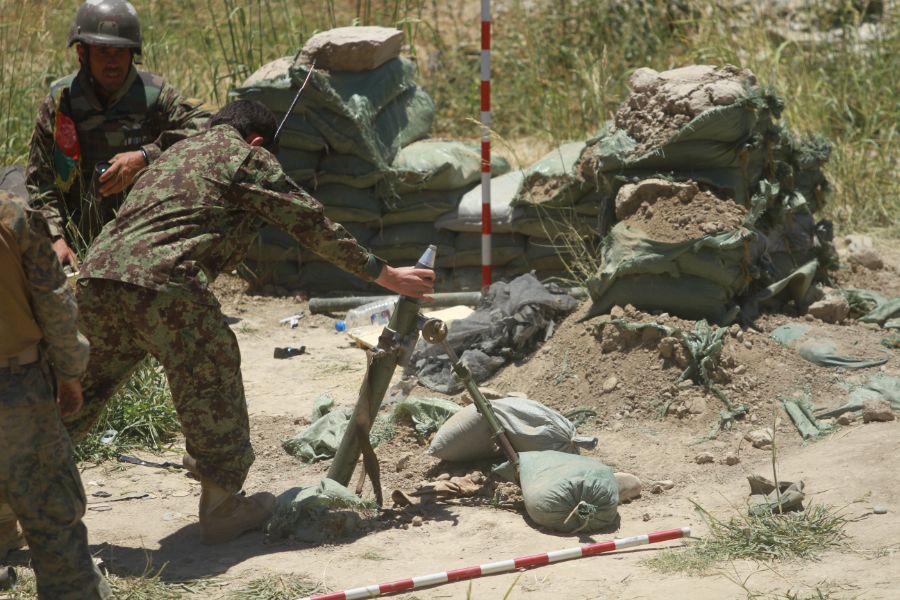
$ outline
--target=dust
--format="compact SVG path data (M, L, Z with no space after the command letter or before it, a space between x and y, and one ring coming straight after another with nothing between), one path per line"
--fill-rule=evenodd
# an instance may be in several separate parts
M685 126L696 116L710 108L732 104L744 95L746 86L756 86L756 76L748 70L729 65L718 67L707 65L695 65L662 72L647 68L638 69L630 78L631 93L615 115L615 126L626 131L638 143L633 153L640 155L669 141L674 134Z
M615 202L617 218L628 226L643 231L653 240L663 242L680 242L698 238L704 235L736 230L740 227L746 215L746 209L732 201L719 198L709 191L701 191L695 182L680 183L659 179L648 179L636 184L627 184L620 189Z

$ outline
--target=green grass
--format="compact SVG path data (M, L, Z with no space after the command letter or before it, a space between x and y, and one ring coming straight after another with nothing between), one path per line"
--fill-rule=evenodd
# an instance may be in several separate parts
M699 575L711 573L723 564L734 560L747 559L762 562L790 560L813 560L829 549L844 546L846 536L843 529L847 521L825 505L814 505L801 512L781 514L771 514L732 517L725 521L717 519L700 509L711 527L708 535L682 549L668 550L642 562L654 570L663 574L680 573Z
M142 576L130 577L122 577L114 575L107 575L107 581L116 600L177 600L191 596L192 588L184 584L168 584L161 581L159 574L146 573ZM18 578L15 588L8 593L0 593L0 598L11 600L33 600L37 598L36 582L32 570L24 567L16 567Z
M493 128L497 137L520 149L522 157L530 161L529 148L549 148L566 139L585 139L610 118L627 93L627 77L640 66L662 70L693 63L730 63L753 70L763 84L774 86L786 99L785 118L797 134L822 133L835 147L827 168L834 190L825 211L843 230L888 227L900 220L900 181L894 176L900 158L897 129L900 118L894 78L900 64L900 14L888 10L872 39L860 39L858 24L878 22L880 1L810 0L796 20L819 29L837 28L842 37L829 43L812 44L785 38L786 17L752 2L740 8L712 0L601 3L561 0L552 3L515 1L493 10ZM347 2L301 0L134 0L143 23L145 68L164 74L180 91L217 107L227 100L227 92L265 62L295 53L313 33L334 26L357 24L395 25L406 30L410 53L418 60L420 83L437 101L434 135L473 139L479 135L479 12L475 4L459 1L396 0ZM0 27L0 165L25 161L37 105L51 81L75 69L74 52L64 46L74 7L63 0L0 0L0 10L9 17Z
M85 440L76 447L77 459L99 462L135 448L160 450L173 441L180 430L180 425L173 405L165 374L155 360L148 358L141 365L126 384L110 401L94 429ZM108 429L118 432L110 443L101 443L101 438Z
M241 587L226 594L225 598L231 600L238 600L242 599L253 600L293 600L297 598L311 595L323 591L320 585L303 576L293 575L267 575L263 577L253 579Z

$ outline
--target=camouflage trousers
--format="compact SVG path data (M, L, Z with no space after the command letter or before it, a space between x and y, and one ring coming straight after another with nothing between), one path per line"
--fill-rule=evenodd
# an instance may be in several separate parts
M82 521L85 511L86 499L74 459L72 445L60 419L49 369L41 362L20 366L0 369L0 501L7 501L24 529L38 586L38 597L42 600L92 600L110 597L109 589L94 565L88 546L87 531Z
M110 280L90 279L80 281L77 290L80 327L91 343L90 361L83 380L84 406L78 414L64 420L72 438L76 443L85 437L97 421L106 403L125 382L148 354L154 356L165 370L173 400L186 440L187 451L196 459L199 473L229 491L236 492L241 489L254 457L249 434L249 423L240 368L240 354L236 338L225 322L225 318L211 293L171 294Z

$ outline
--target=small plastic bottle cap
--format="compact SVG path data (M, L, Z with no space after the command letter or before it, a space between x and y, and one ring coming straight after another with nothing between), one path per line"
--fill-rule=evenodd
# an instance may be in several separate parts
M345 321L341 320L337 320L335 324L335 328L337 332L342 332L346 330L346 325Z

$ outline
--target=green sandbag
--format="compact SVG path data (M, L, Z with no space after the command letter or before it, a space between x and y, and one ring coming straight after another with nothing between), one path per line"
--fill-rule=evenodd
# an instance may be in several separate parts
M511 206L530 205L539 205L545 207L571 207L591 190L591 186L580 177L576 168L582 152L586 145L583 141L566 143L555 149L524 170L524 181L518 192L512 201Z
M330 458L334 456L339 446L350 419L352 412L349 408L341 407L326 413L313 422L309 427L293 437L282 441L282 447L289 454L298 458L304 462L310 463Z
M889 361L890 355L876 358L855 357L839 353L838 341L824 336L817 336L811 332L811 326L803 324L788 324L779 327L771 332L770 336L781 344L796 351L804 359L819 366L828 367L839 367L851 369L867 368L881 365Z
M706 319L724 325L736 316L734 297L746 289L749 282L745 254L747 246L756 234L751 230L742 228L735 231L708 235L683 242L670 243L651 240L641 231L619 222L603 242L601 270L588 280L587 286L593 302L592 315L608 311L613 306L630 304L645 311L662 310L690 319Z
M334 153L328 153L322 157L318 164L318 170L315 176L318 185L339 184L361 189L372 188L383 178L384 174L380 168L357 156Z
M559 208L530 205L515 208L518 212L512 222L512 230L516 233L530 237L562 242L566 240L573 241L573 237L580 239L594 237L600 235L599 224L596 218L579 214L573 208Z
M491 234L491 262L493 266L502 267L507 265L516 259L520 259L524 256L525 250L526 238L516 234L499 234ZM483 240L481 234L467 233L458 233L455 240L455 250L452 257L452 266L456 268L477 267L482 264L482 246Z
M338 183L331 183L318 186L311 194L325 206L327 216L331 219L340 223L368 223L379 220L381 216L381 205L373 189L363 189Z
M550 450L519 453L519 478L527 513L537 524L557 532L590 534L608 529L615 525L618 519L618 487L611 469L592 458Z
M392 191L398 194L419 190L456 190L465 188L479 181L481 176L481 159L480 150L476 145L457 141L435 140L422 140L403 147L397 155L392 164L394 172L388 192ZM501 175L509 171L509 164L501 157L495 155L492 159L492 176Z
M438 217L456 208L467 188L455 190L424 190L382 198L383 211L382 224L386 226L391 225L413 222L435 221Z
M320 160L322 156L321 152L315 151L301 150L285 147L280 147L277 157L283 168L286 172L297 171L307 171L315 173Z
M368 282L353 275L328 262L320 261L305 261L296 279L296 283L292 287L312 293L331 294L372 292L384 293L384 289L373 282Z
M436 229L430 221L421 223L409 223L385 227L372 238L369 243L372 250L379 256L389 261L408 261L412 259L413 263L430 244L437 245L437 257L452 255L455 233Z
M430 398L410 397L397 403L392 412L392 420L396 422L405 417L410 418L418 435L424 436L436 431L451 417L463 408L451 400L440 398Z
M268 535L274 538L290 538L297 541L312 543L321 543L331 538L339 537L356 532L362 519L358 513L366 513L374 508L372 504L360 498L335 481L325 478L317 485L296 490L280 498L274 512L266 528Z

